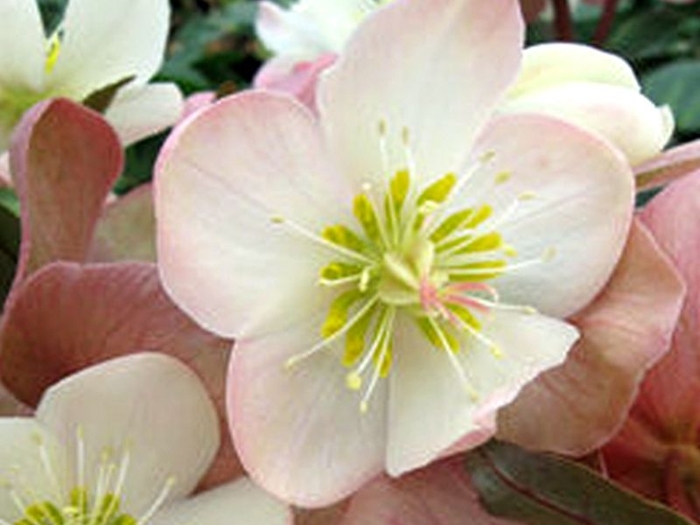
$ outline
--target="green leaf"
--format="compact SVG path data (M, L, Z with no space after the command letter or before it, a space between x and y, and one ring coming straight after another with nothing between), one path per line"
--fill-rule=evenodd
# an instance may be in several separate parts
M53 33L58 27L62 19L68 0L38 0L38 5L46 34L49 35Z
M19 218L15 211L7 207L3 198L0 202L0 307L4 303L14 278L18 257L20 242L20 223Z
M103 87L89 94L82 102L82 104L100 113L104 113L110 105L120 88L132 81L136 76L131 75Z
M639 525L643 524L666 525L692 525L689 521L660 504L645 500L609 482L593 471L580 464L551 455L528 452L514 445L493 441L469 453L467 457L467 467L472 477L472 481L487 509L493 514L535 525Z
M673 10L661 6L656 8L633 11L631 15L623 18L615 27L607 43L608 50L620 54L633 61L641 61L682 55L686 50L681 34L684 26L684 16Z
M700 131L700 87L700 60L682 60L660 67L642 78L642 83L646 94L657 104L667 104L672 108L678 130L684 133L691 133Z
M257 3L246 0L229 3L220 8L212 9L206 14L196 14L187 18L175 33L169 45L170 54L158 75L158 79L176 82L187 92L206 90L217 90L220 84L226 81L231 81L245 87L259 66L259 61L255 56L257 51L252 28L257 10Z

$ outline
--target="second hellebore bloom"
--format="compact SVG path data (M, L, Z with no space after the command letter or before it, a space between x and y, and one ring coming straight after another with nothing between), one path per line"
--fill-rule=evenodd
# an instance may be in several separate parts
M124 143L130 143L171 125L179 118L182 107L182 97L175 84L165 83L146 84L162 63L169 25L169 6L166 0L109 1L95 0L69 0L63 19L50 36L46 36L37 2L33 0L4 0L0 5L0 18L4 22L0 38L0 152L6 149L10 134L24 112L39 101L60 96L83 102L91 95L101 90L120 86L113 100L107 101L106 116Z
M251 477L279 496L303 506L320 506L342 498L382 470L397 475L487 440L495 431L495 413L542 371L563 362L578 333L562 319L584 306L605 283L621 251L632 213L633 179L623 157L599 139L565 123L542 116L493 116L498 102L517 75L522 47L522 24L516 0L488 4L480 0L396 0L368 17L318 87L318 117L289 97L259 91L224 99L180 127L167 143L157 166L156 199L160 268L165 285L178 304L208 328L237 340L229 372L229 412L235 445Z

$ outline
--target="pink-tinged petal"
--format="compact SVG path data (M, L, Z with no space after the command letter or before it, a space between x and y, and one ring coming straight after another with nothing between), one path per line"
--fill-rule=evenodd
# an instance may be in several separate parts
M666 428L681 441L694 440L695 431L700 425L700 411L697 404L697 398L700 393L700 364L698 320L697 313L700 309L700 273L697 266L697 255L700 251L700 238L697 219L700 215L700 174L694 174L674 182L654 198L642 212L641 218L654 234L659 244L669 255L687 284L688 292L679 324L674 337L672 350L648 375L638 404L641 412L645 414L648 422L657 427Z
M186 499L169 506L159 513L150 521L151 525L190 525L194 524L209 525L292 525L293 519L291 509L244 478L240 480L200 494L192 498Z
M168 0L133 0L129 2L104 2L100 0L71 0L67 5L62 25L63 33L60 51L51 75L51 83L64 93L70 93L71 97L81 99L93 92L114 83L133 77L136 85L143 84L154 75L162 63L169 27L170 6Z
M123 144L128 145L155 134L175 124L181 116L183 111L183 96L178 87L172 83L154 83L129 89L127 88L120 90L105 112L105 117L117 132Z
M181 121L183 121L198 111L207 107L214 103L217 99L216 93L212 91L205 91L196 93L189 96L184 100L184 105L181 117Z
M34 405L49 385L77 371L105 360L139 351L155 351L173 355L189 365L201 376L217 406L222 420L222 449L211 480L219 482L239 472L223 422L225 373L230 344L203 331L174 306L162 289L154 265L131 263L80 266L76 264L59 262L50 264L30 277L17 292L16 299L5 312L0 342L3 380L21 401Z
M15 285L42 266L55 260L83 261L89 248L96 222L106 197L122 169L123 153L114 131L97 113L64 99L56 99L39 104L29 111L18 127L10 152L10 165L21 206L22 240Z
M362 183L392 176L396 170L406 168L408 148L415 163L415 173L429 181L461 167L472 142L506 88L517 74L522 46L522 21L517 0L486 2L479 0L439 0L428 2L397 0L378 10L364 21L350 39L343 54L318 82L317 103L330 145L349 178ZM385 141L386 155L380 154Z
M553 87L564 82L589 82L626 87L636 92L641 88L632 68L625 60L614 54L605 52L591 46L573 43L556 42L536 45L524 49L522 68L517 80L508 92L508 98L514 98L546 88Z
M674 182L652 200L641 213L642 219L654 234L658 242L670 257L687 283L688 292L674 336L671 349L647 375L642 383L639 395L620 433L602 449L610 476L648 496L657 498L698 519L697 507L693 510L688 507L688 497L695 498L698 490L694 477L698 463L698 429L700 425L700 412L697 401L700 390L700 363L698 322L700 274L697 270L695 254L700 253L700 238L697 228L700 211L700 174L694 174Z
M475 447L490 438L496 431L495 415L498 409L512 401L523 386L535 378L542 371L560 364L578 336L577 330L564 322L538 315L501 311L484 320L483 335L500 349L501 357L473 338L454 356L462 369L460 373L445 352L434 347L411 320L396 332L395 346L401 350L395 355L390 378L390 386L387 455L387 471L394 476L426 465L440 456ZM466 381L459 376L463 373Z
M189 494L207 469L219 446L219 432L217 414L203 383L187 366L172 357L153 353L139 353L110 360L85 369L60 381L45 392L37 409L36 417L69 451L69 465L85 465L84 473L75 468L65 470L71 478L64 487L79 487L81 474L87 487L97 487L104 473L97 467L106 451L113 451L115 462L128 450L129 466L120 496L120 510L135 516L144 516L166 485L170 485L165 504ZM84 447L81 461L76 445L77 439L82 439Z
M261 92L249 92L224 99L195 115L176 129L165 144L156 167L155 196L159 266L165 286L180 306L204 326L223 335L250 336L276 326L286 326L317 304L300 304L300 297L308 297L308 290L317 290L318 270L328 261L328 249L308 240L299 228L318 236L327 225L349 222L350 190L337 179L326 158L317 124L309 111L289 97Z
M700 171L700 140L696 140L667 150L656 157L636 167L635 171L638 190L643 190L662 186L678 178Z
M255 87L284 92L294 97L312 110L316 110L316 88L319 76L324 71L336 61L336 55L327 53L310 62L297 62L290 68L285 65L281 66L281 61L274 59L267 62L257 74L254 80Z
M565 120L603 137L625 154L630 164L635 165L645 161L659 153L667 143L673 131L673 118L668 108L658 108L646 97L625 87L587 82L566 82L562 84L536 90L510 100L500 109L505 113L540 113ZM636 133L630 133L629 129L635 129Z
M475 159L491 154L492 158L482 164L481 168L465 185L463 190L464 200L471 195L491 195L486 203L493 206L495 218L515 204L516 209L499 230L504 240L516 249L517 255L512 262L541 261L504 274L493 281L504 303L534 306L544 314L559 318L573 314L589 303L607 281L623 249L632 217L634 197L634 181L630 168L620 154L595 137L561 121L534 115L514 115L493 120L477 144ZM508 180L497 182L503 175Z
M3 22L3 29L0 33L0 47L3 51L0 55L0 93L15 90L41 90L43 81L46 56L46 38L37 2L24 0L4 0L0 5L0 18ZM0 112L2 107L2 94L0 94Z
M562 366L546 372L523 390L514 403L499 412L499 437L527 447L581 456L598 447L620 428L635 397L644 374L668 350L684 295L684 286L666 255L662 253L647 230L638 221L632 229L625 251L609 283L593 303L574 317L573 321L581 331L582 337Z
M105 208L97 223L89 255L89 261L108 262L122 260L156 261L155 234L155 219L153 207L152 189L150 184L144 184L111 202Z
M514 522L489 515L480 505L477 492L472 487L462 457L458 456L431 465L425 468L396 479L383 476L368 484L352 497L346 516L337 522L326 522L327 525L418 525L508 525Z
M385 412L386 388L380 384L375 391L368 411L361 414L359 393L345 387L345 377L348 371L341 363L342 348L326 349L291 366L285 366L288 359L309 349L319 341L318 329L323 319L315 319L255 340L237 339L229 371L228 394L229 421L235 445L245 469L256 482L285 501L305 507L316 507L328 505L348 495L381 471L384 463L386 416Z

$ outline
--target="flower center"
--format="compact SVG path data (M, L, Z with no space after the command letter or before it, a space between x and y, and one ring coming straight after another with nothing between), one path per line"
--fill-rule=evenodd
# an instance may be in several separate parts
M502 356L501 349L482 332L483 319L494 309L506 309L534 313L533 308L500 304L497 289L486 283L508 272L542 262L553 255L548 252L538 259L514 264L509 261L517 255L516 250L505 242L499 230L532 195L524 192L501 212L496 213L491 205L485 202L466 207L455 206L453 197L460 192L459 183L468 180L469 172L460 178L450 172L421 188L412 179L411 168L395 171L385 189L366 184L353 201L355 223L350 226L339 224L328 226L318 235L306 234L335 251L337 256L320 269L319 283L336 292L320 331L321 341L308 350L292 357L286 364L291 366L331 344L344 341L342 364L349 369L345 383L351 390L364 390L360 403L361 412L367 410L370 397L380 379L388 376L392 367L395 324L399 316L406 317L416 325L431 345L444 352L468 393L475 399L479 395L472 386L459 355L473 342L485 347L496 359ZM503 172L495 176L494 187L507 182L511 174ZM478 170L493 157L487 154L473 169ZM403 139L407 145L407 131Z
M4 485L22 518L12 521L12 525L145 525L162 505L170 492L174 480L169 478L151 506L140 518L136 518L120 509L124 484L127 480L131 457L129 447L125 447L118 455L111 449L103 449L99 462L96 466L95 487L88 487L85 480L85 445L82 431L79 427L76 433L76 456L77 460L76 485L66 492L60 484L55 468L55 463L41 436L34 436L38 454L53 491L53 501L38 498L36 493L21 477L21 472L16 470L14 479L4 481ZM10 525L10 522L0 517L0 525Z

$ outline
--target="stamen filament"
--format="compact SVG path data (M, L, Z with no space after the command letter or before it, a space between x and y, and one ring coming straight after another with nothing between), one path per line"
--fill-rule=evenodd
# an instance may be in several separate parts
M281 216L276 216L271 219L276 224L280 224L288 226L293 231L299 234L303 237L314 242L315 243L334 251L338 254L363 263L372 264L375 262L368 257L362 254L331 242L321 236L316 234L300 225Z
M293 356L288 359L285 364L285 367L289 368L295 365L299 362L313 355L345 334L364 314L370 310L379 299L379 295L375 294L372 298L368 299L361 309L354 315L340 328L327 338L323 339L309 349L299 354Z
M387 309L387 316L385 324L384 334L381 338L382 341L381 350L378 356L370 382L360 402L360 409L361 413L367 413L369 406L369 400L378 382L384 361L391 345L391 333L393 329L393 324L395 312L395 309L391 307Z
M460 328L467 331L487 348L495 358L499 359L503 357L503 353L498 345L478 330L471 326L455 315L453 321L458 324Z
M457 375L461 383L474 402L479 398L479 394L468 378L456 354L452 350L441 328L433 318L427 317L428 321L431 325L435 333L439 339L444 351L448 358L453 369Z
M163 504L167 498L175 483L175 477L169 477L166 481L164 486L156 499L148 510L141 517L135 525L145 525L153 516Z
M369 365L378 348L385 336L388 326L389 314L392 309L391 307L384 310L376 332L375 337L370 346L365 352L360 362L350 374L354 377L361 377L365 370Z
M56 499L59 500L61 496L60 486L55 472L53 468L43 438L38 434L34 434L34 440L38 448L42 466L49 480Z
M493 310L512 311L527 314L536 314L537 310L532 306L504 304L499 302L494 302L478 297L471 298L476 302L488 308Z

